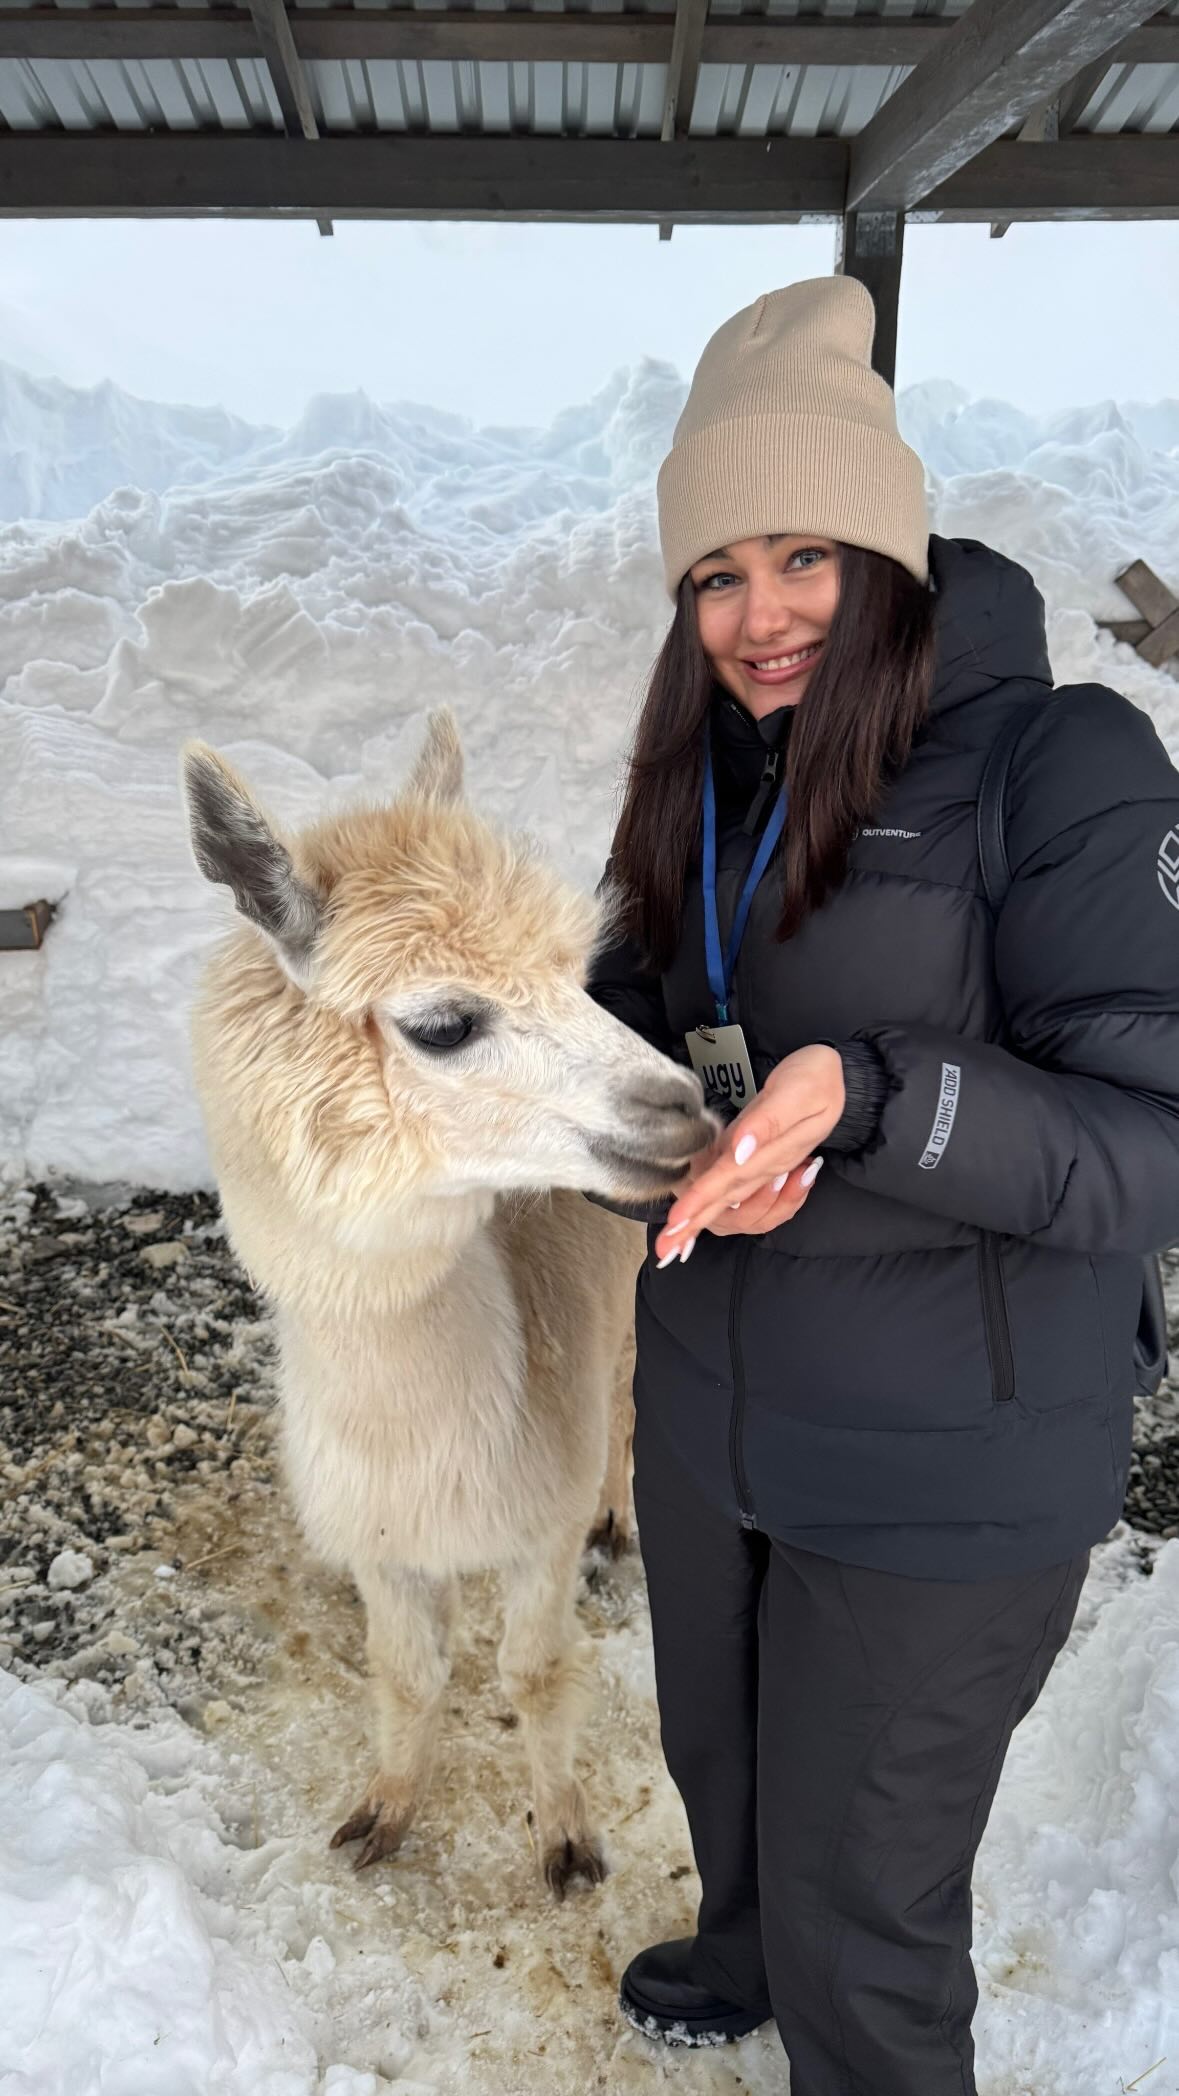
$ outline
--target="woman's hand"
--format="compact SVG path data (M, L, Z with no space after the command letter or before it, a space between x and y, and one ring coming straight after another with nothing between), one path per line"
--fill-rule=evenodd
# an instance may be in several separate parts
M757 1097L725 1131L701 1169L697 1167L691 1184L673 1205L654 1245L661 1264L677 1255L686 1261L699 1233L706 1228L716 1234L764 1234L794 1217L805 1201L823 1160L812 1156L841 1118L846 1103L841 1059L836 1049L816 1043L793 1053L776 1066Z

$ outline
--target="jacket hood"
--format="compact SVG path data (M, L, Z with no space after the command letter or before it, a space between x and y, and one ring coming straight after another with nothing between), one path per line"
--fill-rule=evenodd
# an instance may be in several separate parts
M1027 569L975 540L934 537L930 539L931 586L935 595L935 666L931 713L940 714L1009 680L1041 682L1050 687L1053 681L1046 640L1044 602Z

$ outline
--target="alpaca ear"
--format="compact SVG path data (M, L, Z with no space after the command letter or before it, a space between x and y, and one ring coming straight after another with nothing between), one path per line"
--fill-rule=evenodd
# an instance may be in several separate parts
M426 740L408 781L408 793L441 802L455 802L462 796L464 776L464 757L457 720L449 708L440 708L429 714Z
M313 950L323 923L324 901L296 872L289 851L275 834L247 785L216 751L201 742L189 742L182 751L182 782L187 806L192 847L198 868L210 882L231 888L238 911L267 935L290 977L302 988L307 982Z

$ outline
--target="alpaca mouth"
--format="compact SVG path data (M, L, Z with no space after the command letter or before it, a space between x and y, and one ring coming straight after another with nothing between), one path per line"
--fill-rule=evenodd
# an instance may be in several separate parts
M609 1143L599 1137L587 1139L587 1149L592 1156L625 1184L625 1190L658 1193L669 1190L686 1178L690 1159L683 1157L673 1161L643 1155Z

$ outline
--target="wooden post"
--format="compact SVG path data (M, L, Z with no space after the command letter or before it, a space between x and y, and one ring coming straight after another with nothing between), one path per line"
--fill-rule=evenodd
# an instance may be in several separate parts
M873 368L893 386L895 378L899 296L903 254L904 214L885 211L863 211L846 213L841 223L836 272L853 276L866 285L876 304L876 326L872 358Z

